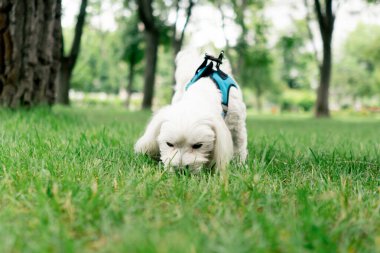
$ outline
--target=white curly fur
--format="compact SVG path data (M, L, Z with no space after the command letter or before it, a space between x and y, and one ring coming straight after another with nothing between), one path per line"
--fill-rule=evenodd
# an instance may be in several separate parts
M241 162L245 162L247 154L246 107L243 101L240 89L231 88L229 95L229 105L226 117L222 118L221 93L210 78L202 78L185 92L185 86L193 76L196 69L203 62L203 56L192 50L188 50L179 53L176 60L177 65L175 94L171 105L165 107L158 111L153 117L142 136L135 145L135 151L153 156L159 156L165 166L172 168L188 168L192 172L198 172L202 167L215 165L218 170L224 169L234 156ZM226 60L220 68L231 77L231 70ZM200 148L197 144L202 144Z

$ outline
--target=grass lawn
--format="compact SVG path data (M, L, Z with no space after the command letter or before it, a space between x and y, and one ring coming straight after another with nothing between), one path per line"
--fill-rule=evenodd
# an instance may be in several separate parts
M160 164L145 157L133 155L133 144L145 126L150 113L129 113L120 109L58 108L41 108L28 111L16 111L0 110L0 252L227 252L380 252L380 119L344 119L320 120L292 117L275 118L259 116L248 118L250 160L246 167L230 166L226 181L217 175L202 174L198 176L167 174Z

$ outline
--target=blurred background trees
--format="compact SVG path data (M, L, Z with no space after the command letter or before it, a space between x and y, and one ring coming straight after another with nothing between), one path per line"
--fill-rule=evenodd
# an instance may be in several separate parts
M139 28L139 20L136 14L134 14L127 18L124 18L119 22L124 25L122 35L124 39L124 52L122 58L128 66L128 82L126 90L127 94L125 103L127 108L129 108L131 97L134 90L134 84L137 66L143 60L144 52L143 47L143 43L144 43L142 34Z
M359 24L356 28L348 37L343 46L342 51L337 57L337 62L334 67L333 82L333 86L337 93L337 97L342 100L341 103L345 106L349 106L352 102L355 104L364 102L373 99L376 95L380 94L380 52L379 48L380 34L380 26L374 25L367 25Z
M68 104L70 91L70 99L83 101L88 96L97 96L103 99L110 97L117 103L125 105L131 109L158 107L169 102L173 93L175 58L180 50L187 47L196 47L201 52L217 53L224 49L231 63L234 76L244 90L245 100L250 110L276 113L280 111L314 111L317 116L329 116L330 110L374 108L380 107L379 97L380 85L380 44L380 17L370 20L354 18L361 15L376 16L373 11L379 10L378 1L293 0L286 3L282 1L246 0L217 1L213 0L82 0L75 4L68 0L63 0L63 50L59 53L54 45L56 57L60 58L61 68L60 81L43 94L49 94L51 103L55 97L57 103ZM0 0L0 97L3 105L39 104L33 100L40 86L35 83L24 89L29 95L14 91L18 98L14 99L9 96L10 90L5 81L9 82L9 54L4 53L9 47L7 23L7 1ZM45 55L50 47L36 50L38 55ZM15 81L19 84L25 85L25 81ZM25 66L35 66L34 62ZM279 21L287 25L278 25Z
M222 24L228 18L236 24L241 32L238 36L236 44L233 46L227 43L226 53L231 62L235 77L242 86L247 88L255 94L256 100L255 106L258 110L262 110L262 97L267 93L277 93L279 89L278 84L275 80L274 73L274 63L273 56L268 40L268 32L270 28L270 24L264 14L266 1L260 0L255 0L243 1L234 0L223 3L218 3L220 12L222 17ZM228 11L233 11L233 16L225 16ZM224 40L228 41L227 36Z

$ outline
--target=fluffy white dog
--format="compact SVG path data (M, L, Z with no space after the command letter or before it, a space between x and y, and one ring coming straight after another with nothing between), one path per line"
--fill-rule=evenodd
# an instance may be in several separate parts
M159 157L166 166L172 169L187 169L193 173L199 172L202 167L214 167L218 170L224 169L234 156L241 162L245 162L247 154L246 107L243 101L240 88L232 86L227 94L228 109L222 107L222 92L210 77L202 77L189 87L188 84L193 77L196 69L202 62L202 57L192 51L180 52L176 59L177 69L175 74L176 80L175 94L171 105L164 107L155 114L148 125L143 135L135 145L135 152L147 154L153 157ZM229 65L224 62L223 71L231 76Z

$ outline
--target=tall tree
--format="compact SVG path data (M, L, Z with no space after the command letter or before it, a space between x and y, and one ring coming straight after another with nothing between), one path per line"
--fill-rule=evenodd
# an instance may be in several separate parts
M235 46L230 46L227 37L226 39L227 48L226 53L229 58L235 76L242 85L251 85L256 97L256 105L260 111L262 107L262 97L269 91L277 91L278 86L273 77L273 60L266 36L269 25L263 12L265 5L265 1L261 0L232 0L230 1L217 1L218 7L222 17L222 27L224 27L227 16L222 9L232 9L235 15L232 20L236 25L240 27L240 32Z
M123 59L128 65L128 79L127 90L126 107L128 108L130 104L131 96L133 91L133 87L136 69L136 67L140 62L143 58L144 53L142 43L143 45L143 37L140 32L138 27L139 19L134 15L133 15L127 19L129 20L124 20L127 25L123 34L125 48L124 50Z
M61 16L61 0L55 0L38 1L8 0L0 0L0 104L7 107L32 106L39 104L52 104L54 101L54 89L57 82L60 63L61 45L61 28L60 24Z
M333 57L332 52L332 42L334 27L335 20L337 9L334 14L333 7L333 0L324 0L323 2L319 0L314 0L314 11L316 15L322 40L323 49L322 56L322 61L320 64L318 58L318 53L315 45L313 39L313 35L309 25L308 28L309 32L309 36L313 44L313 49L318 63L319 63L320 79L319 86L317 92L317 98L315 112L316 117L329 117L330 114L329 109L329 91L331 78ZM367 0L363 2L376 3L380 2L379 0ZM306 20L310 23L311 17L309 12L307 12ZM309 10L308 5L309 7L308 0L304 0L307 10ZM335 1L337 7L344 1Z
M142 109L151 109L152 105L154 93L155 77L157 61L157 57L159 42L159 35L158 21L153 14L153 9L152 4L153 0L137 0L138 10L139 17L144 25L145 45L146 45L145 52L145 63L144 86L144 93L142 105Z
M185 1L178 0L173 1L175 2L176 16L174 24L172 26L172 40L173 58L175 59L177 55L181 50L183 45L185 34L186 29L189 22L192 14L192 10L195 4L195 0L189 0L187 4L186 10L185 22L181 29L178 26L178 22L181 10L181 4ZM175 75L176 65L174 60L173 83L174 86L175 84Z
M62 46L62 56L60 72L60 79L59 84L57 87L57 92L56 97L57 103L67 105L69 104L69 97L70 83L71 77L79 55L80 49L81 40L85 23L86 15L86 11L88 0L82 0L75 28L75 32L74 37L70 51L68 55L64 55L64 49Z
M320 71L320 77L319 86L317 92L317 98L315 111L316 117L330 117L329 106L329 90L331 77L332 61L332 41L334 28L335 16L332 5L333 0L325 0L322 5L320 0L314 0L314 7L315 13L317 17L320 32L322 40L323 50L322 62L319 67Z

